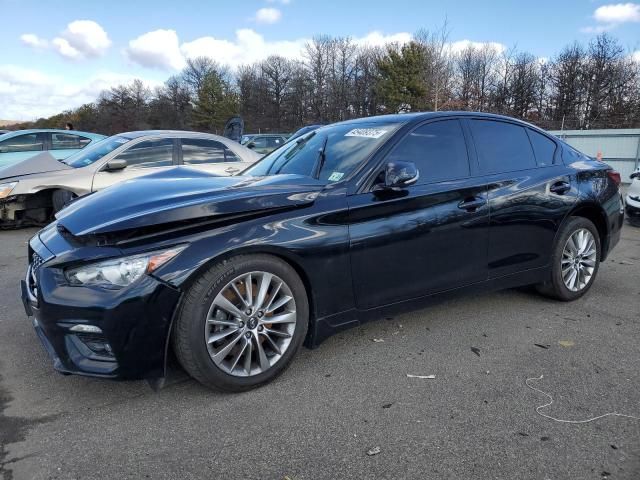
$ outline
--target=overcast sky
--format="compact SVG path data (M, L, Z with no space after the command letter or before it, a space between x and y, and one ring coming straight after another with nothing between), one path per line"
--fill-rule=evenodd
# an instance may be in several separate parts
M0 119L28 120L51 115L93 100L102 89L139 77L152 87L183 68L186 58L204 55L231 66L253 62L274 53L299 59L303 44L315 34L351 36L356 41L381 45L390 41L404 42L419 28L436 29L447 19L450 30L450 40L457 49L469 42L494 43L497 48L514 46L540 57L552 57L563 46L574 41L586 42L600 32L609 31L640 61L640 3L617 3L590 0L508 1L354 0L243 0L239 1L149 0L74 1L0 0Z

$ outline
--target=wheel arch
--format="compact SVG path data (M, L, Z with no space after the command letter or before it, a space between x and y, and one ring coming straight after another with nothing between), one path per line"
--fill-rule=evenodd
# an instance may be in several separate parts
M189 289L192 284L207 270L217 263L222 262L234 257L242 255L269 255L275 257L289 265L297 273L304 285L309 307L309 321L307 338L313 330L317 316L316 314L317 310L310 276L304 267L301 259L287 249L280 247L268 245L257 245L255 246L247 246L222 252L212 257L202 264L190 274L186 280L180 284L179 288L183 292ZM172 319L167 338L169 339L172 333L174 320ZM176 311L180 308L179 304Z
M591 221L595 226L598 231L601 245L601 261L605 261L609 247L609 231L607 223L607 216L603 208L595 203L589 202L587 203L580 203L573 208L564 219L563 224L571 217L582 217Z

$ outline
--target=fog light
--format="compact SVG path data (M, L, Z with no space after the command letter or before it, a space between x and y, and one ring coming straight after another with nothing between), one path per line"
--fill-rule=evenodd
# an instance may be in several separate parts
M92 325L81 324L77 324L70 328L70 331L74 332L85 333L93 333L100 334L103 332L102 331L99 327Z

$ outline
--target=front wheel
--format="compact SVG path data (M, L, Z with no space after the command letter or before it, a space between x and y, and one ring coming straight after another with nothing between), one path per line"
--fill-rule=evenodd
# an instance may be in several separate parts
M172 339L176 356L187 372L204 385L217 390L230 391L244 391L258 386L272 380L286 368L305 338L308 326L309 314L307 295L301 279L292 267L278 258L266 255L242 255L216 264L198 278L187 292L177 317Z
M582 217L571 217L560 229L556 244L552 253L552 265L551 280L537 287L540 292L550 297L565 301L575 300L585 294L591 287L598 272L601 254L601 245L598 231L591 221Z

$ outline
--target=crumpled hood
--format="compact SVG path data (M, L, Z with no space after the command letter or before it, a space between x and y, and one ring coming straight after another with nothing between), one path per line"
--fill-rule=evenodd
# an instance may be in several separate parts
M0 181L14 177L70 169L74 168L58 160L48 152L43 152L34 156L11 165L4 167L0 167Z
M312 178L296 175L282 175L267 177L222 177L184 167L169 170L130 180L113 186L75 201L56 215L59 224L75 236L109 233L188 220L205 219L221 216L255 212L279 208L294 207L312 203L324 185Z

